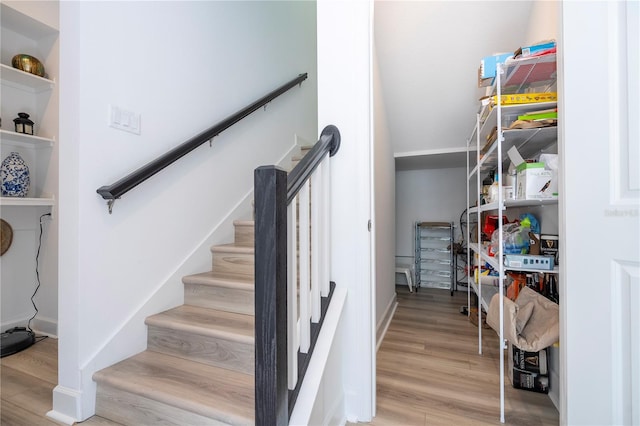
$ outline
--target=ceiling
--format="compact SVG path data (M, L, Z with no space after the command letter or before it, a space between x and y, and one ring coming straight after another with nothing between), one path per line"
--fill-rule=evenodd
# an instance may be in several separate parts
M397 170L410 170L427 168L466 167L465 147L474 125L479 98L484 92L477 87L477 72L481 58L496 53L513 51L522 45L526 39L532 1L376 1L374 24L376 54L382 93L375 93L383 102Z

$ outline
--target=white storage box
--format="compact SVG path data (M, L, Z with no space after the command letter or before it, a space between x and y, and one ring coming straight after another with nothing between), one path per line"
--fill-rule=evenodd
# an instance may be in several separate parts
M553 174L551 170L545 170L545 163L521 163L517 168L517 183L516 200L548 199L557 198L557 180L553 178Z

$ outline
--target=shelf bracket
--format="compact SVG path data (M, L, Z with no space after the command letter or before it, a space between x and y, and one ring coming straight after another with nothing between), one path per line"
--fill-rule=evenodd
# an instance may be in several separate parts
M109 214L112 214L113 205L114 205L116 199L115 198L113 199L108 200L107 204L108 208Z

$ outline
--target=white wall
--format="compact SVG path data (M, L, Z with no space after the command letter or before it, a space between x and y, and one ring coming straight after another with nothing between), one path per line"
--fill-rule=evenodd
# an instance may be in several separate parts
M139 321L128 323L143 308L161 310L182 303L182 286L178 272L192 254L202 260L187 273L203 272L211 267L207 248L198 249L230 210L249 193L253 185L253 169L260 164L274 164L294 143L294 133L312 141L317 140L316 43L315 4L310 2L62 2L61 7L61 33L60 324L59 385L54 394L54 411L81 420L92 414L95 388L90 376L98 367L146 348L145 326ZM215 138L213 147L203 146L117 200L111 216L95 189L112 182L305 71L310 79ZM109 104L142 114L141 136L110 129L107 124ZM103 348L116 338L119 352L105 354Z
M541 0L532 2L529 18L529 22L526 33L525 42L530 45L541 41L553 39L558 39L558 10L560 3L555 0L551 0L539 1Z
M375 29L381 76L388 113L388 122L395 154L464 147L473 127L478 98L483 92L477 86L477 71L482 57L501 52L512 52L523 43L531 1L376 1Z
M396 256L407 264L413 262L414 252L414 226L416 221L441 221L454 222L456 242L460 240L460 216L465 209L466 187L466 168L452 168L448 169L439 169L400 171L396 173Z
M375 249L376 287L376 326L379 332L386 313L395 306L395 230L395 167L391 141L386 119L386 112L379 74L377 59L374 47L373 76L374 139L373 152L373 174L372 178L374 187L373 196L374 209L373 226L373 232Z
M366 228L372 213L371 194L372 190L370 161L372 145L371 62L371 5L367 2L342 2L320 0L318 4L318 123L320 128L328 124L334 124L340 129L342 142L340 150L332 162L332 280L348 291L344 319L344 347L349 349L343 355L345 404L346 416L349 421L369 421L373 413L375 397L375 293L371 268L371 235Z

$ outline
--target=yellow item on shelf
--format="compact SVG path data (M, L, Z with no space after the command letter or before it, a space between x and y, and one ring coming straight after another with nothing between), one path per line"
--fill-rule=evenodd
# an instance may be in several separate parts
M557 101L557 92L548 92L544 93L531 93L515 94L501 95L501 105L520 104L534 103L545 102L552 102ZM494 106L497 102L497 95L495 95L490 97L490 101Z

